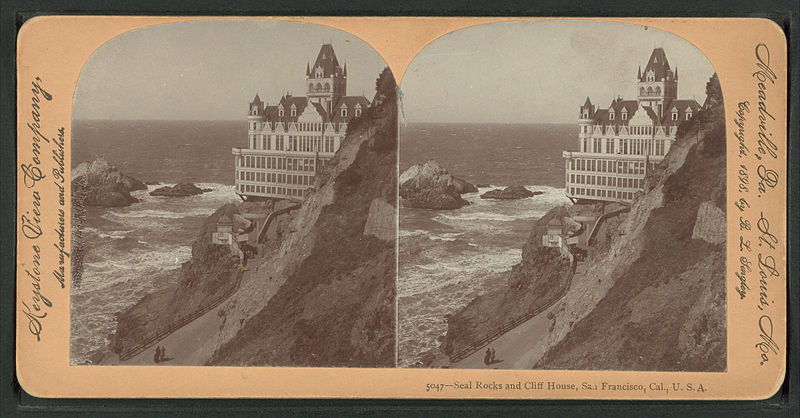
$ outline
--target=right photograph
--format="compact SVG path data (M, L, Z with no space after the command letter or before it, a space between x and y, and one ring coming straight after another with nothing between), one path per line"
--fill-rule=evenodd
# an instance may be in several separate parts
M398 366L427 368L619 370L724 372L727 368L726 285L726 140L721 86L714 69L704 54L685 39L648 27L614 22L549 20L484 24L452 32L427 45L415 58L403 77L399 149L398 328Z

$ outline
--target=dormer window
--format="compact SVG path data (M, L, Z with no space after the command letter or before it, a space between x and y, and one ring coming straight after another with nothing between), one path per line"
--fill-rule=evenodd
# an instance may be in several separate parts
M685 115L685 120L687 120L691 119L692 115L691 111L687 111Z
M614 120L615 118L615 114L612 110L609 114L609 118L610 120Z
M646 78L648 82L652 82L655 81L655 75L653 70L649 70L651 71L648 71Z
M283 117L284 115L284 108L283 110L282 108L278 110L278 115L279 117Z
M297 112L295 108L292 108L291 111L291 116L294 117L297 115Z
M625 110L624 109L621 113L621 120L627 120L627 111Z
M361 115L361 110L360 108L356 108L354 113L355 117L360 117Z
M343 107L342 106L340 113L340 114L342 117L346 117L347 115L347 108Z
M673 111L671 115L673 121L677 121L678 119L678 113L677 111Z

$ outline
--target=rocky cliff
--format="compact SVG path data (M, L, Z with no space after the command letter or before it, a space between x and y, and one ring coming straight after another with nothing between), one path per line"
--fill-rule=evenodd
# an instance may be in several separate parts
M403 172L399 177L401 203L404 207L424 209L456 209L469 204L466 200L462 199L460 195L466 193L478 192L477 188L464 180L454 177L443 167L435 161L431 160L423 164L414 165Z
M346 138L334 157L316 178L313 193L306 198L291 224L273 263L265 262L251 270L254 288L246 293L259 295L258 300L240 292L220 310L225 321L219 333L218 348L208 363L214 365L260 365L390 367L394 365L395 330L395 250L397 127L396 87L393 77L387 68L378 80L375 104L349 127Z
M724 371L726 367L725 234L725 186L726 172L724 114L718 82L714 75L707 86L708 102L694 119L681 125L675 142L665 160L646 179L645 191L632 204L629 212L610 219L602 225L577 274L573 275L565 295L553 308L548 334L540 337L525 356L531 368L572 369L710 371ZM541 258L542 225L548 216L585 211L599 213L603 205L578 205L567 208L556 208L536 224L523 251L523 260L513 271L504 294L482 296L452 318L443 352L471 340L463 329L478 317L476 305L500 307L533 303L543 297L533 292L513 293L515 278L531 278L534 284L551 281L554 288L562 287L561 275L545 278L560 262Z

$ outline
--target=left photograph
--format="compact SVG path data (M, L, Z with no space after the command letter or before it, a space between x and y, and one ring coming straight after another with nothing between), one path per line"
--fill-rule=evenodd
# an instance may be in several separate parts
M397 83L383 59L370 45L347 33L315 24L238 20L213 20L162 24L127 32L104 43L86 62L78 80L73 102L71 155L72 249L70 365L396 367L397 133Z

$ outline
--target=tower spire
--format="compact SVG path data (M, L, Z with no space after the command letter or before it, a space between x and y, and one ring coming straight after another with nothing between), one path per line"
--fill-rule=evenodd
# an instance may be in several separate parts
M310 68L309 63L307 60L307 64L306 75L309 76L310 76Z
M638 76L637 76L640 81L642 77L641 66L641 65L639 65L638 74Z

